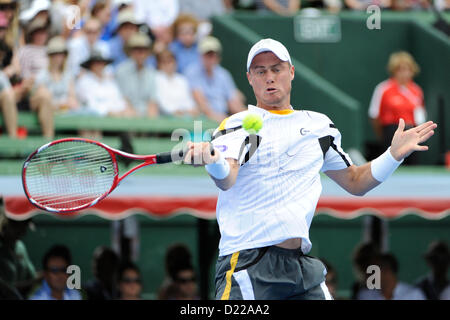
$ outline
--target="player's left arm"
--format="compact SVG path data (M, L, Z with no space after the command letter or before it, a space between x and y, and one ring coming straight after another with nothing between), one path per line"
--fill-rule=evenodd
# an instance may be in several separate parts
M433 135L437 125L431 121L426 122L418 126L405 131L405 123L403 119L400 119L398 128L395 133L392 140L391 146L384 154L370 162L360 166L352 165L347 168L340 170L329 170L324 173L326 174L348 192L354 195L363 195L381 183L397 168L400 163L414 151L427 151L429 147L421 144L425 142Z

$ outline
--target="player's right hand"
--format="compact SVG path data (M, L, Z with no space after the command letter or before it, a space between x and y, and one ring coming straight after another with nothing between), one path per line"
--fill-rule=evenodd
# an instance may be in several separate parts
M211 155L212 145L208 142L201 142L195 143L188 141L187 146L188 150L184 158L184 163L193 165L194 166L202 166L213 163L219 160L220 153L218 149L214 148L214 155Z

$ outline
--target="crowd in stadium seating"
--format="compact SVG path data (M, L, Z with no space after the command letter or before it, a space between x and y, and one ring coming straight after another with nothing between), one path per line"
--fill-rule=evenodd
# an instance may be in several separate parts
M243 96L237 89L229 72L220 66L221 43L211 35L211 24L208 19L214 14L222 14L232 7L226 7L227 1L211 1L209 6L203 6L197 1L191 1L192 7L176 0L152 1L128 0L57 1L41 0L29 1L1 0L0 5L0 48L2 55L2 69L0 73L0 104L5 125L3 131L12 137L17 137L17 111L31 111L36 113L44 136L50 138L54 136L54 114L61 113L86 114L94 116L139 117L156 117L160 114L193 116L203 114L220 122L227 114L243 110ZM197 12L191 12L193 6L203 8ZM197 79L199 73L202 79Z
M386 0L382 1L360 0L210 0L207 5L198 0L162 0L156 1L126 0L0 0L0 7L0 107L4 121L3 133L15 138L20 131L17 125L17 111L31 111L36 113L44 136L50 138L54 136L53 114L67 112L82 113L100 116L107 115L123 117L141 116L156 117L160 114L187 115L194 116L202 114L219 122L229 114L244 110L245 98L236 86L229 72L220 66L222 47L220 41L214 37L210 18L236 9L252 9L260 12L271 11L281 15L293 15L306 8L327 8L334 13L342 9L364 10L371 4L394 10L429 8L429 0L404 1L400 0ZM437 9L446 10L450 9L450 0L436 1Z
M56 242L42 256L42 265L34 265L29 257L27 249L22 240L28 229L35 227L31 219L20 221L12 220L6 217L3 206L0 202L0 299L72 300L85 299L91 300L142 299L144 275L135 263L133 257L117 253L117 250L102 245L95 249L92 256L93 279L81 278L69 279L72 273L67 268L78 263L72 259L70 248ZM399 276L399 269L411 266L400 266L394 255L384 251L374 242L361 243L354 249L352 269L356 280L351 287L350 299L373 300L383 300L387 299L398 300L450 300L450 280L447 275L450 264L450 251L446 241L433 241L423 256L429 268L428 273L421 277L413 284L404 283ZM160 282L160 286L154 298L164 300L199 299L197 274L192 262L192 255L188 247L181 243L175 243L167 248L164 264L166 275ZM344 289L350 284L338 282L338 273L326 259L321 258L327 269L326 283L334 299L342 299L337 292ZM375 272L374 266L379 268L378 278L374 278ZM71 289L67 282L75 287Z

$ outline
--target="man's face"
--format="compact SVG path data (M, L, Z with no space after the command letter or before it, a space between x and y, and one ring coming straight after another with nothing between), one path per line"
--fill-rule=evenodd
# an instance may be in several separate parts
M217 65L220 63L220 57L219 53L212 51L210 51L203 54L202 55L203 64L207 70L211 70Z
M122 39L126 42L131 38L131 36L138 32L138 26L128 22L126 23L125 23L119 27L118 33Z
M46 270L44 271L44 275L45 279L52 290L60 292L66 289L66 283L68 278L68 274L66 272L68 266L66 261L60 257L51 257L47 263Z
M137 298L140 296L142 289L141 279L140 279L139 275L135 270L129 269L130 270L125 270L120 283L119 288L122 294L122 297L127 298Z
M101 76L103 73L104 68L106 67L106 63L102 61L93 61L90 66L90 70L95 74L98 76Z
M192 270L186 269L188 270L182 270L178 272L176 282L183 297L189 299L193 299L195 296L197 292L197 286L194 271Z
M101 26L98 20L91 20L86 23L86 24L84 28L84 32L86 35L87 39L90 44L94 44L98 39L100 35L101 31Z
M150 52L148 48L132 48L130 54L131 58L139 65L144 65L146 61L149 56Z
M247 75L248 80L253 89L259 107L285 107L290 105L290 99L291 83L294 78L294 67L287 62L282 61L273 52L262 52L254 57Z
M35 31L32 36L32 42L34 45L43 46L45 45L48 39L48 33L46 29L42 29Z
M183 45L187 47L191 47L195 42L196 38L195 39L196 34L195 27L193 24L188 22L189 23L183 23L178 27L177 34L177 38Z

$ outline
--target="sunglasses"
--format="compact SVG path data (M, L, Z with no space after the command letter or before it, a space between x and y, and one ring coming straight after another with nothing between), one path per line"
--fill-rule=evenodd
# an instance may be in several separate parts
M121 279L121 282L128 283L126 284L132 283L136 283L140 284L141 283L141 279L139 278L135 278L125 277Z
M175 280L179 283L183 284L191 282L195 282L196 281L196 277L194 276L187 278L181 278L179 277Z
M59 273L66 273L67 269L67 267L49 267L45 270L47 271L54 274Z

